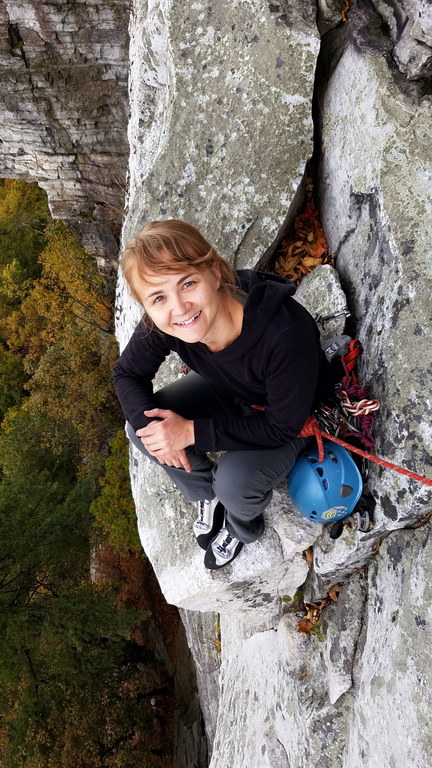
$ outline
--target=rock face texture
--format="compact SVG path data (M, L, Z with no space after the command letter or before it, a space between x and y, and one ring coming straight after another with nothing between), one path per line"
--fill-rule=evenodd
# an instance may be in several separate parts
M0 176L36 181L47 191L51 211L54 217L63 219L91 253L98 257L102 265L117 256L123 210L128 149L127 135L128 107L128 24L130 3L126 0L3 0L0 6L0 115Z
M278 232L293 201L312 149L311 94L320 38L315 23L316 8L314 2L271 4L258 0L210 3L199 0L193 3L165 0L161 2L136 2L131 37L131 152L129 208L125 229L126 238L146 221L159 218L185 218L203 230L209 239L240 266L255 263Z
M364 352L360 379L382 403L376 434L378 454L419 473L430 474L432 446L431 401L431 252L429 230L432 207L430 123L431 111L431 6L427 1L353 2L343 22L339 0L321 0L316 4L300 2L181 3L176 0L147 3L136 1L132 28L129 214L124 229L125 239L150 218L182 217L199 226L213 243L238 266L251 266L272 248L285 222L298 207L305 162L314 155L320 212L337 272L328 267L317 268L303 283L297 297L315 314L350 307L350 332L362 341ZM196 662L212 767L295 768L426 767L430 764L431 650L426 636L431 626L430 515L432 511L430 488L372 464L367 485L376 502L374 528L366 534L346 527L340 539L332 540L326 527L307 522L291 506L285 488L276 489L268 511L265 537L245 550L227 571L205 572L190 527L195 513L158 471L133 453L132 474L141 537L168 601L179 605ZM335 583L344 583L338 600L322 613L322 640L297 633L298 616L282 598L302 588L305 602L318 601ZM119 283L118 336L123 346L140 314ZM159 383L179 374L179 362L171 359L160 374ZM324 331L327 337L342 331L341 320ZM313 546L312 563L302 552Z

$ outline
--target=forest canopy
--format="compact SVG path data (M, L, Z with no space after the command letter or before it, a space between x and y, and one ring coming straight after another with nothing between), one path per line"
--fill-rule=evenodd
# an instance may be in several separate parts
M90 578L96 546L106 540L123 552L140 552L128 479L126 447L121 416L113 388L111 371L117 352L112 323L112 286L98 272L95 264L63 224L51 220L45 194L37 185L15 180L0 181L0 636L0 765L4 768L29 768L147 766L137 722L145 732L145 713L137 691L137 667L152 656L145 647L131 640L133 630L145 617L142 611L119 602L114 584L97 584Z

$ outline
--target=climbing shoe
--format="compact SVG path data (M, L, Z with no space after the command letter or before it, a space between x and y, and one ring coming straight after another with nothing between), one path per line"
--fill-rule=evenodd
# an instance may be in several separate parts
M231 563L238 555L243 547L243 543L231 535L226 528L222 528L214 539L207 548L204 559L204 564L207 569L212 570L217 570Z
M198 516L193 525L193 530L198 544L202 549L207 550L209 544L224 524L225 508L216 497L212 500L202 500L198 501Z

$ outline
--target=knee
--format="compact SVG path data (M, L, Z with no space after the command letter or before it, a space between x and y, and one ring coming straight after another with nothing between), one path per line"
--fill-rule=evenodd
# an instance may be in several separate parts
M266 495L266 491L262 488L248 469L241 460L238 453L236 457L231 454L225 454L218 463L214 481L214 490L217 497L227 509L234 510L240 509L246 511L249 507L252 515L256 514L254 508L257 503L261 502Z

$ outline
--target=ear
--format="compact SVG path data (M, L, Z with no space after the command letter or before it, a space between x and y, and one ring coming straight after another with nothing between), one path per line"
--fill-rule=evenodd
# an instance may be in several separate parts
M221 268L219 263L217 262L213 262L210 267L211 270L217 281L217 286L219 289L221 282Z

